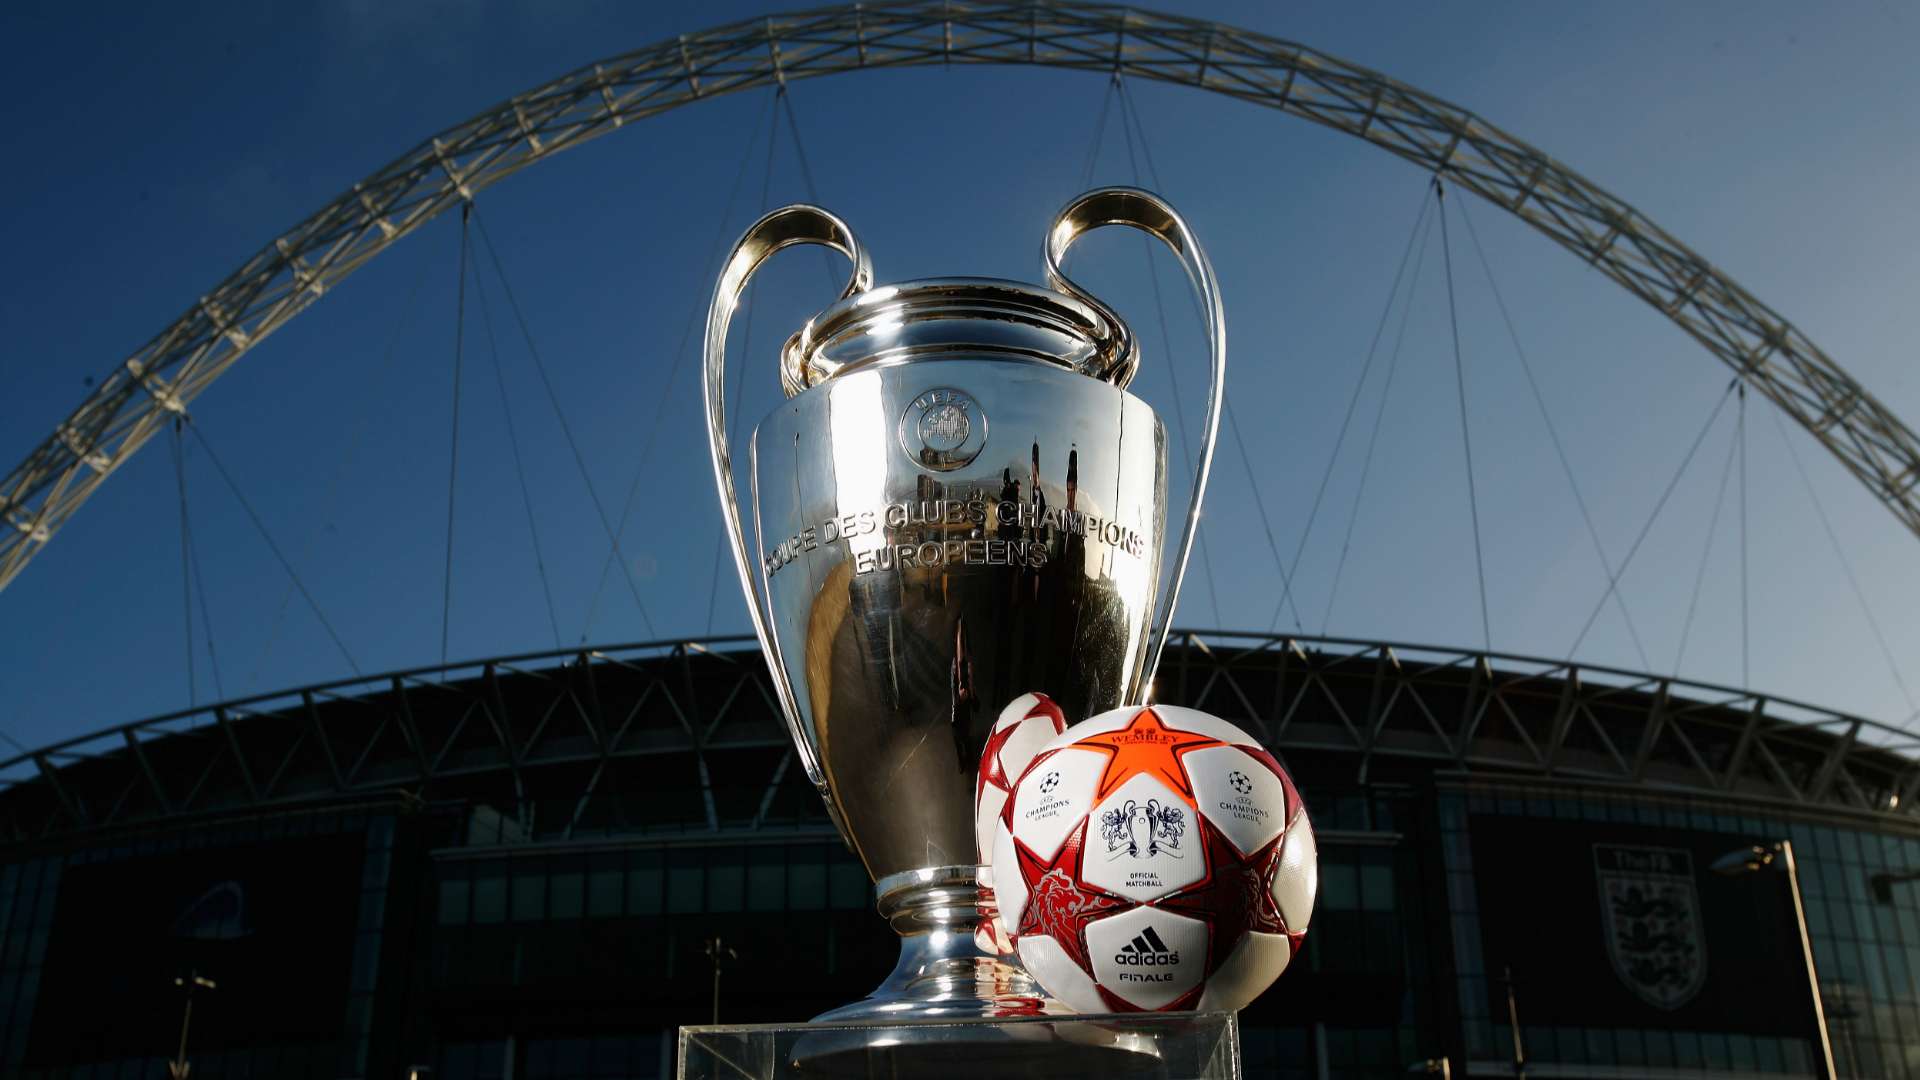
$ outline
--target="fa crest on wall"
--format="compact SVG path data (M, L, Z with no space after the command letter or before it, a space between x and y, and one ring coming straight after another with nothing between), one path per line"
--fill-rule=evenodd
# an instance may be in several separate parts
M1707 960L1691 856L1687 851L1662 847L1594 844L1593 852L1603 930L1613 969L1622 982L1646 1003L1665 1010L1677 1009L1694 998L1705 984Z

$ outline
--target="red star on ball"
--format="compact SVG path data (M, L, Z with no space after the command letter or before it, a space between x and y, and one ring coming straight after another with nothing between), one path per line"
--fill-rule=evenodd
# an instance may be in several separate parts
M1014 844L1019 870L1030 892L1015 935L1042 934L1053 938L1075 963L1090 974L1092 970L1085 941L1085 928L1090 921L1125 907L1123 900L1079 883L1080 855L1085 833L1084 823L1070 836L1051 860L1041 860L1019 841Z
M1167 726L1152 708L1142 708L1125 726L1115 731L1088 736L1077 741L1074 745L1108 751L1110 759L1095 791L1095 801L1103 799L1133 776L1144 773L1161 781L1191 804L1195 796L1180 759L1184 753L1203 748L1229 745L1220 739Z
M1285 934L1289 932L1267 887L1273 865L1278 860L1285 832L1249 856L1242 856L1222 832L1203 816L1199 821L1208 874L1202 880L1154 904L1169 911L1192 915L1214 928L1243 928L1268 933ZM1239 942L1241 934L1209 934L1209 955L1205 971L1211 976Z

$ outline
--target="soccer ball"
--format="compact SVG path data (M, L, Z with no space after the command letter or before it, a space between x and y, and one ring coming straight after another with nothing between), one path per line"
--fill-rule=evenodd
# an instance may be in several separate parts
M1041 693L1023 693L1000 712L983 748L976 781L975 814L977 861L988 864L993 849L994 833L1017 779L1041 748L1067 728L1067 721L1062 710L1052 699ZM1012 941L998 917L981 921L975 935L981 947L1004 955L1012 953ZM983 876L982 885L990 889L993 882Z
M1238 1010L1259 996L1285 968L1305 935L1318 882L1314 835L1298 794L1278 762L1241 729L1199 710L1156 705L1113 710L1076 725L1047 743L1020 778L1002 814L991 861L999 910L1024 966L1049 993L1081 1012Z

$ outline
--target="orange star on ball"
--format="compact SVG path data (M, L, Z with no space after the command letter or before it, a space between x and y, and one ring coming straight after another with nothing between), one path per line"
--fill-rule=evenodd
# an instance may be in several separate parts
M1152 708L1143 708L1124 727L1111 732L1088 736L1075 742L1077 746L1105 749L1112 755L1097 787L1095 800L1102 799L1135 775L1145 773L1163 782L1191 804L1195 796L1179 759L1182 754L1200 748L1229 745L1220 739L1167 726Z

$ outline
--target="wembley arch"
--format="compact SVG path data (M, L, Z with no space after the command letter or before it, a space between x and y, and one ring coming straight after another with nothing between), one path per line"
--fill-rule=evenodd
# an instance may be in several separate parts
M1293 42L1202 20L1089 3L979 3L962 0L845 4L742 21L667 40L572 71L431 136L270 242L103 378L89 397L0 482L0 589L15 578L100 485L240 357L385 248L492 184L547 157L656 114L707 98L804 78L882 68L954 64L1023 64L1083 70L1188 86L1270 107L1363 139L1513 214L1664 314L1812 434L1917 536L1920 528L1920 439L1790 322L1639 212L1539 150L1466 110L1391 78Z

